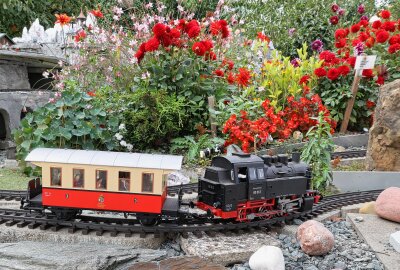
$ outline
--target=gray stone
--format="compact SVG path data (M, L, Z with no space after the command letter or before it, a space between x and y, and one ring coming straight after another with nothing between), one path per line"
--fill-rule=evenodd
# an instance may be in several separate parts
M376 215L372 215L366 214L362 215L364 222L356 222L355 218L361 215L359 214L348 213L347 218L349 222L350 222L359 236L366 241L366 243L370 246L372 250L376 251L376 255L383 264L386 269L396 269L400 264L400 259L396 251L387 247L388 240L391 234L398 230L399 224L394 222L388 221L380 218ZM376 268L380 267L379 263L380 262L376 261Z
M18 162L15 160L5 159L4 162L4 167L7 168L13 169L18 168Z
M49 230L45 231L37 229L21 228L15 227L17 226L8 227L3 224L0 227L0 242L13 242L28 241L47 242L71 244L92 243L100 246L105 245L120 245L132 248L146 248L155 249L159 248L164 240L162 237L156 238L150 235L145 238L140 238L140 235L134 235L131 237L126 237L120 234L115 237L110 236L110 234L106 232L101 237L97 236L95 232L91 232L87 235L82 235L80 231L75 232L74 234L70 234L66 228L63 228L56 232L50 231Z
M198 238L190 233L188 238L180 237L179 242L182 249L187 255L203 257L212 262L213 262L225 265L244 262L248 260L252 254L264 245L280 246L280 242L267 234L259 232L254 233L244 233L229 236L218 233L214 238L206 237Z
M346 263L342 261L338 261L334 264L334 268L337 268L345 270L347 269Z
M120 267L125 266L134 262L145 262L162 259L166 257L166 252L162 250L140 249L135 249L131 247L126 247L118 245L100 245L92 243L69 244L51 243L21 242L16 243L0 243L0 269L16 269L20 270L27 269L37 270L70 269L116 269Z
M389 240L390 245L398 252L400 253L400 231L398 231L396 232L391 234Z
M168 186L173 186L177 185L186 184L190 183L190 179L186 176L181 173L181 172L176 171L171 173L168 176Z
M30 86L28 76L27 66L25 65L0 62L0 89L30 89Z
M373 125L370 130L370 133L366 160L367 162L367 170L388 171L400 171L400 120L399 116L400 112L400 79L399 79L384 85L380 88L379 97L375 111Z

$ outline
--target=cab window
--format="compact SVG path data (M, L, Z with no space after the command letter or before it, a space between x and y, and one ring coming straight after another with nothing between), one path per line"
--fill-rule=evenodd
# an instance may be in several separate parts
M258 175L258 179L264 179L265 178L264 175L264 169L262 168L258 168L257 171Z
M51 167L50 170L51 186L61 186L62 176L62 168L58 167Z
M119 171L119 191L129 191L130 189L130 172Z
M142 176L142 192L153 192L154 174L152 173L143 173Z
M103 170L96 170L96 189L106 189L107 187L107 171Z
M83 188L84 186L84 170L82 169L73 169L73 187L78 188Z
M248 170L249 180L256 180L257 178L256 173L256 169L254 168L249 168Z
M238 170L238 175L237 173L239 181L240 182L247 182L247 167L239 167Z

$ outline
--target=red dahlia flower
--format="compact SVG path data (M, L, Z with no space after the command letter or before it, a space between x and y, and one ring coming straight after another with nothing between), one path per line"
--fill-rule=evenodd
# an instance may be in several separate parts
M82 29L78 31L74 38L75 38L75 42L79 42L84 40L86 37L86 32Z
M381 27L381 28L390 32L394 32L396 29L396 23L391 21L386 21L388 22L384 22Z
M270 38L261 32L258 32L257 35L258 39L262 41L264 41L268 43L270 42Z
M378 76L378 78L376 82L378 85L384 85L385 80L383 76Z
M359 36L359 39L363 42L365 42L369 37L369 35L365 32L360 32L358 38Z
M376 105L375 102L368 100L367 99L366 104L367 108L370 109L374 107Z
M378 21L374 21L372 24L372 28L377 29L379 29L381 27L382 23L380 20L376 20Z
M360 25L358 24L354 24L356 25L352 25L351 28L351 33L357 33L360 29Z
M227 38L229 35L229 31L227 25L228 25L226 21L224 20L219 20L212 23L211 23L210 27L210 31L213 36L217 36L217 35L221 34L223 38Z
M95 16L95 17L99 18L103 18L104 16L100 9L96 9L98 10L92 10L89 12Z
M159 38L163 36L165 33L166 35L166 25L165 25L161 23L156 23L153 27L153 32L155 37Z
M329 51L324 51L322 52L321 52L319 56L320 60L324 60L325 62L330 63L335 62L336 56L335 54Z
M384 30L381 30L377 32L376 37L376 41L379 43L384 43L388 40L390 36L388 32Z
M398 35L393 35L389 40L389 44L392 45L398 43L400 43L400 34L396 34Z
M361 19L359 23L361 25L359 26L367 27L369 25L369 21L364 19Z
M340 71L336 68L333 68L329 69L329 70L327 74L327 78L333 81L337 79L340 75Z
M187 33L190 38L194 38L198 36L200 33L200 26L197 20L193 20L191 21L185 25L185 32Z
M389 19L391 15L391 12L387 10L382 10L379 15L384 19Z
M236 81L238 85L245 87L250 83L250 77L251 79L250 71L249 71L245 68L239 68L239 72L240 73L236 74L235 81Z
M208 51L212 49L213 48L213 44L212 40L205 40L201 41L204 46L206 49L206 51Z
M341 65L343 66L339 66L338 69L341 75L344 76L349 75L347 74L351 71L350 70L349 66L345 65Z
M216 60L216 58L217 58L215 53L213 51L210 51L206 52L204 57L206 61L207 60Z
M345 29L337 29L335 32L335 39L338 39L336 40L341 39L347 37L348 33Z
M206 49L202 42L195 42L192 47L192 51L199 56L204 56L207 50Z
M339 20L339 17L337 16L331 16L329 20L332 25L334 25L338 24Z
M309 75L304 75L301 79L300 78L299 85L308 84L309 80L310 82L311 77Z
M346 46L346 42L347 43L345 38L341 39L339 41L335 42L335 47L338 48L342 48Z
M228 83L230 84L234 84L235 80L235 78L232 72L229 72L227 78Z
M71 17L67 16L69 15L63 14L55 14L56 19L57 17L56 23L58 23L62 26L66 25L67 24L71 21Z
M335 2L334 4L332 4L331 8L332 12L336 13L339 9L340 8L339 5L338 6Z
M139 49L135 54L134 56L137 58L138 63L140 63L144 57L145 53L145 52Z
M325 69L321 67L322 68L318 68L314 70L314 74L318 77L320 77L318 78L322 77L326 76L327 73Z
M388 52L391 54L393 54L400 50L400 45L399 43L395 43L397 44L390 45L388 49Z
M148 52L156 51L158 48L160 44L160 41L155 37L154 37L150 39L145 43L145 51Z
M366 40L365 45L369 48L370 48L374 46L375 40L373 37L370 37Z
M349 57L346 61L350 66L354 68L356 60L356 57Z
M219 77L224 77L224 72L222 70L218 69L214 71L214 74Z
M362 73L362 77L363 76L367 78L370 79L374 77L373 70L371 69L364 69Z

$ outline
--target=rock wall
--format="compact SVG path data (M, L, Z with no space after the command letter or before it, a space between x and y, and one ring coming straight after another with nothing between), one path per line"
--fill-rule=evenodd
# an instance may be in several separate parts
M370 131L367 154L367 170L390 171L400 171L400 79L387 84L380 88L379 97L375 111L375 116L374 123Z
M14 64L0 61L0 89L29 89L31 88L29 83L28 76L27 66L22 64Z
M0 92L0 113L2 117L1 121L5 123L0 123L2 130L5 125L5 132L3 129L2 133L6 133L5 134L5 139L11 139L11 133L13 129L18 128L20 123L21 117L21 113L24 106L30 111L34 110L38 107L48 102L50 96L50 92L46 91L16 91L14 92Z

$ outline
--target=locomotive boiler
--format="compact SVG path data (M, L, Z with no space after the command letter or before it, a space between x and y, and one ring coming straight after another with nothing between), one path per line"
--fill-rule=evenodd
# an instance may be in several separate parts
M198 198L197 207L207 212L211 215L227 219L234 219L238 221L247 221L257 218L266 219L286 215L290 212L295 211L301 212L311 210L314 202L318 202L319 196L316 191L310 190L311 172L309 166L300 160L300 154L293 154L293 158L289 160L287 155L270 156L266 155L261 157L254 155L242 153L236 153L231 156L219 156L214 158L210 167L206 168L204 177L200 178L198 185Z

